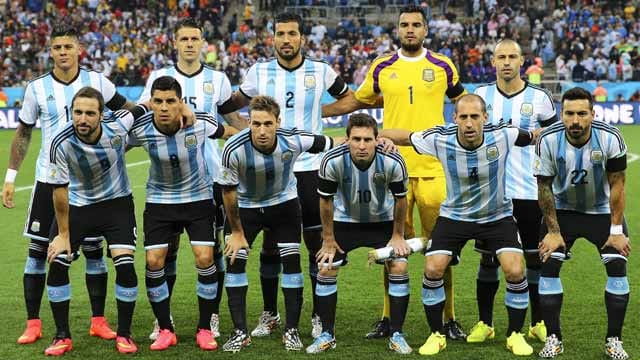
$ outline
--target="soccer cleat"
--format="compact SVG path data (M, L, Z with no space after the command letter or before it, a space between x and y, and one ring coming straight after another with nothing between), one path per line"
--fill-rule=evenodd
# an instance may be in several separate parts
M532 338L536 338L539 340L544 343L546 341L547 333L546 325L545 325L544 321L541 321L537 323L536 322L535 326L530 326L528 333L528 337L534 339Z
M306 348L306 352L310 354L315 354L323 352L336 347L336 341L333 335L327 332L322 332L314 341L313 343Z
M215 338L220 337L219 326L219 314L217 314L213 313L211 317L210 324L210 329L213 337Z
M240 351L241 349L250 345L251 343L251 337L245 332L239 329L235 329L232 334L229 338L227 342L223 346L223 351L235 353Z
M527 356L533 354L533 349L526 341L523 334L518 332L513 331L511 335L507 338L506 347L514 354L520 356Z
M312 338L317 338L322 332L322 324L321 319L318 314L314 314L311 319L312 330L311 333Z
M157 338L160 331L160 329L159 324L157 318L156 320L155 318L152 332L149 335L149 339L155 341ZM172 327L173 327L175 333L175 324L172 315L170 317Z
M459 322L453 319L444 324L443 330L447 338L454 340L465 340L467 336Z
M251 336L258 337L262 337L270 335L275 329L279 327L280 323L281 323L279 314L273 315L268 311L263 311L260 317L257 325L255 329L251 332Z
M629 359L629 356L622 346L623 342L617 337L608 337L605 346L605 353L609 358L619 360L624 360Z
M111 340L115 339L117 335L116 332L111 329L105 317L103 316L97 317L91 317L91 325L89 331L89 335L92 336L99 337L106 340Z
M544 358L554 358L558 355L562 354L564 350L563 346L562 341L558 340L554 333L546 338L544 348L538 353L539 357Z
M299 351L303 349L303 345L298 331L296 328L290 328L285 330L282 336L282 341L286 350L289 351Z
M167 349L171 346L175 346L177 343L177 338L174 332L167 329L161 329L156 339L150 346L150 350L157 351L162 351Z
M196 341L201 350L212 351L218 349L218 344L213 335L212 331L208 329L199 329L196 335Z
M18 344L29 344L33 343L39 339L42 335L42 324L41 319L32 319L27 321L27 325L25 330L21 336L17 340Z
M485 341L488 339L493 339L495 336L494 328L489 326L482 321L480 321L472 327L470 334L466 338L467 343L480 343Z
M423 345L419 349L419 355L434 355L445 349L447 345L446 341L446 337L438 332L436 332L431 334Z
M71 338L54 338L51 344L44 352L45 355L50 356L60 356L67 352L72 351L72 343Z
M116 339L116 348L118 352L123 353L136 353L137 351L137 346L133 340L130 336L126 337L122 336L117 336Z
M412 353L412 348L408 344L405 339L403 334L399 332L394 332L392 336L390 337L388 347L392 350L399 354L403 354L404 355Z
M374 324L374 328L368 333L365 336L366 339L376 339L389 337L390 333L390 325L389 318L385 317L375 323Z

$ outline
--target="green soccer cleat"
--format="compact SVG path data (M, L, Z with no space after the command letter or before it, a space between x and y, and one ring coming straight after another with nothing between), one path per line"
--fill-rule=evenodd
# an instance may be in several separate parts
M469 335L467 336L466 341L469 343L480 343L485 341L488 339L492 339L495 337L495 333L494 328L489 326L482 321L480 321L475 325L473 326Z
M544 343L546 341L547 335L547 330L544 321L541 321L537 323L536 322L535 326L530 326L528 333L528 337L533 339L537 339L542 342Z
M445 349L447 345L446 341L446 337L438 332L436 332L431 334L424 344L419 348L419 355L435 355Z
M533 354L533 349L526 341L523 334L514 331L507 339L506 345L509 350L515 355L522 356L527 356Z

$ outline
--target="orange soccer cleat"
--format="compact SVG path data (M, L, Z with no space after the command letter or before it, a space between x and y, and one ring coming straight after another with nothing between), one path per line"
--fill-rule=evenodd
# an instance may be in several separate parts
M50 356L60 356L67 352L72 351L72 343L71 338L55 338L51 344L45 351L45 355Z
M32 319L27 321L27 326L25 330L22 335L18 338L17 342L20 344L28 344L33 343L39 339L42 335L42 324L41 319Z
M89 335L92 336L99 337L106 340L111 340L115 339L117 335L116 332L111 329L105 317L103 316L97 317L91 317L91 325L89 331Z
M199 346L202 350L212 351L217 349L218 347L217 341L215 339L211 330L207 329L199 329L196 337L196 341Z

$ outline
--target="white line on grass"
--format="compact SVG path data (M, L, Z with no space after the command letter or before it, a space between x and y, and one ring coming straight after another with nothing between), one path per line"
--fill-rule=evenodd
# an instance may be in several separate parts
M148 160L142 160L144 161L140 161L127 164L126 167L129 168L138 166L146 164L151 162ZM33 186L29 186L17 187L15 190L15 192L19 192L29 190L31 190Z

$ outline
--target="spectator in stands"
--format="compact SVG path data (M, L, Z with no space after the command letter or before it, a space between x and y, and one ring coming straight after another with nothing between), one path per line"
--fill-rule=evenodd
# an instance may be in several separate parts
M607 94L608 96L607 90L603 87L602 82L599 81L596 88L594 89L593 94L594 97L597 102L603 102L607 101L608 97Z
M4 89L0 88L0 108L4 108L8 106L8 97L6 93L5 94Z
M542 80L542 75L544 74L544 70L542 68L542 59L536 56L534 63L528 67L525 73L528 77L529 83L536 85L540 85Z
M640 91L635 91L629 99L629 101L634 102L640 102Z
M582 65L582 61L578 61L572 70L572 81L577 82L581 82L586 81L586 75L587 71L583 64Z

